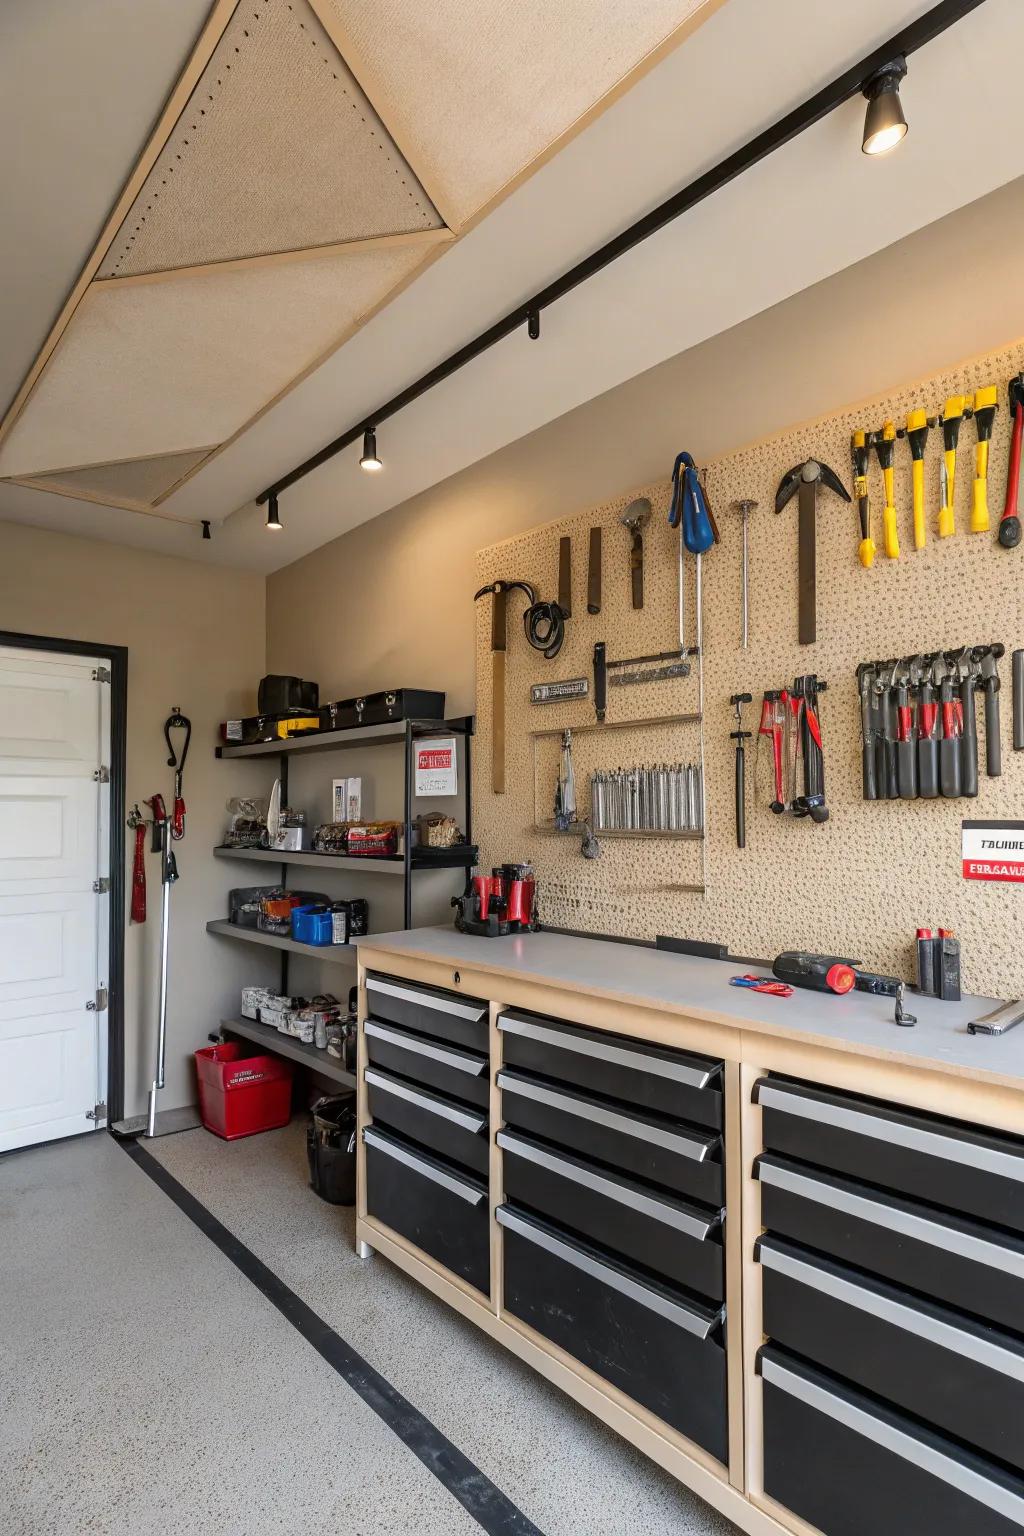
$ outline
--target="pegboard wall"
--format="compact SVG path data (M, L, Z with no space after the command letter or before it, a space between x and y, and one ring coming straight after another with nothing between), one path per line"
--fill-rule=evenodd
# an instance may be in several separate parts
M667 524L668 478L580 515L544 525L478 552L479 585L500 579L529 581L544 600L556 597L559 536L572 539L573 595L564 648L552 663L527 645L521 621L523 594L509 596L506 698L506 794L491 793L490 598L479 601L476 634L478 736L475 744L474 829L484 867L510 859L529 859L537 869L542 919L555 926L642 938L664 933L727 943L738 954L770 956L784 948L803 947L858 957L869 967L913 977L913 937L917 925L953 928L962 942L964 987L1009 998L1024 995L1023 891L1013 885L966 882L961 875L960 820L1024 817L1024 754L1011 752L1010 651L1024 645L1024 549L1004 551L994 537L1004 499L1010 428L1005 382L1024 368L1023 341L908 388L796 428L707 464L707 489L722 541L704 557L704 723L706 766L706 842L604 840L598 861L583 860L578 835L533 831L536 811L551 816L555 755L540 750L535 804L533 731L594 724L593 699L531 705L531 683L592 675L593 644L604 639L610 659L671 649L677 644L676 537ZM986 777L983 700L978 699L980 790L977 799L863 802L861 795L860 713L855 673L858 662L1001 640L1002 777ZM995 383L1000 390L988 472L992 533L968 534L976 435L973 421L963 422L957 463L956 536L940 541L936 535L942 430L929 431L925 465L927 545L913 550L910 451L905 439L897 441L895 491L902 556L893 562L882 553L882 471L871 453L872 532L879 552L870 571L858 564L859 525L856 506L819 490L817 545L817 644L797 644L797 501L773 513L777 484L792 466L812 456L831 465L851 491L851 433L877 429L919 407L939 416L945 399ZM735 846L732 693L750 692L743 726L756 734L763 690L788 685L802 673L816 673L830 685L820 701L830 821L822 826L769 812L763 786L767 762L748 756L747 847ZM664 730L581 736L575 756L580 812L589 805L588 769L694 761L700 729L683 724ZM690 678L608 690L608 720L686 713L699 707L696 668ZM618 519L634 496L649 496L653 511L645 533L645 599L642 611L631 609L627 532ZM759 503L750 520L750 649L740 648L741 522L731 503L748 496ZM589 528L603 528L603 589L600 615L587 614L586 591ZM686 635L694 643L694 559L687 555ZM700 882L706 861L706 894L680 889ZM700 455L681 425L680 446Z

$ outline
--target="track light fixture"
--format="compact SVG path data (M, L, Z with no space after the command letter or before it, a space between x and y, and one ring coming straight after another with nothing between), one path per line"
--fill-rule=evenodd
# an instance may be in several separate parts
M375 429L370 427L365 429L363 437L363 447L360 461L360 465L363 470L369 472L377 472L383 469L383 464L378 454L377 450Z
M906 135L908 127L900 99L900 86L907 73L906 57L898 56L877 70L863 86L863 94L867 100L862 148L864 153L870 155L884 154L896 146Z
M272 493L268 498L267 511L266 528L274 530L281 530L283 526L280 520L278 508L278 500L277 495Z

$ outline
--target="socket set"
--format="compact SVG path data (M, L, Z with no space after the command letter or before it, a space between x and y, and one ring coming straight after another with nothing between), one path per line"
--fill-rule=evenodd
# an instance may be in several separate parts
M590 776L591 824L595 832L671 836L702 836L704 828L703 770L698 764L677 764L599 771Z

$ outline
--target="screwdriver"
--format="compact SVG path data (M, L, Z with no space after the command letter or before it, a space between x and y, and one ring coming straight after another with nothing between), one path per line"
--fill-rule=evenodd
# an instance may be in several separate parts
M874 446L882 469L885 495L885 505L883 511L884 544L887 557L891 559L899 558L900 550L896 522L896 511L894 503L894 462L895 426L892 421L886 421L880 434L874 434Z
M938 745L936 737L937 707L935 697L932 668L926 658L919 656L912 660L910 674L911 682L918 685L918 731L917 748L919 793L922 798L936 798L939 792L938 777Z
M909 413L906 422L906 433L912 456L913 511L914 544L916 551L924 548L926 540L924 497L924 458L929 426L926 411L918 409Z
M954 671L947 667L940 681L940 704L942 724L942 734L939 744L940 785L942 796L949 798L959 797L961 793L961 752L960 748L961 720L957 705L959 701L954 699Z
M939 538L951 537L955 532L955 514L954 510L955 490L956 452L965 403L965 396L948 397L945 403L942 422L944 454L941 476L941 503L938 525Z
M859 513L861 537L858 553L861 565L866 569L872 567L877 549L870 535L870 502L867 479L869 454L868 445L868 435L863 430L852 434L852 452L854 487Z
M987 532L991 528L987 498L988 456L997 406L997 386L988 386L976 392L974 398L974 417L977 433L975 460L975 475L972 490L971 532Z

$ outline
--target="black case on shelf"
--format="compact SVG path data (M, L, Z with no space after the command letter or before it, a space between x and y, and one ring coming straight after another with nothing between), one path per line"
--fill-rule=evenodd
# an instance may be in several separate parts
M319 712L321 730L341 730L408 719L444 720L445 692L414 689L394 689L338 701L322 706Z

